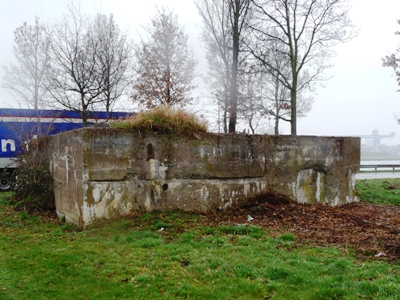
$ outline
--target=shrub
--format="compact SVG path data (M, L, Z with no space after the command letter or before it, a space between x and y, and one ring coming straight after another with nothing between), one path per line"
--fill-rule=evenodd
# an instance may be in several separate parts
M55 211L55 200L52 185L52 175L50 171L48 156L46 151L49 141L47 137L43 137L31 141L28 148L27 146L24 150L17 158L18 168L14 174L16 179L12 186L13 194L10 199L15 203L17 208L30 212L34 212Z

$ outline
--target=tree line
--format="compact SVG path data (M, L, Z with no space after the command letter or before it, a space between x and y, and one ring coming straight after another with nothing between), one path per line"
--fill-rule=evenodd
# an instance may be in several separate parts
M4 67L5 75L2 84L17 100L35 109L51 107L78 111L86 125L92 111L99 110L111 111L124 94L141 109L149 109L162 105L186 107L192 103L196 63L193 50L188 47L188 36L174 11L160 7L145 29L146 36L135 44L117 25L112 14L108 15L99 13L94 16L85 15L74 2L69 2L67 11L58 23L43 24L37 16L33 25L24 24L16 29L13 48L17 63ZM255 133L264 119L274 119L275 134L279 134L279 121L290 122L292 135L297 135L297 118L305 116L312 107L315 85L326 79L325 71L330 67L329 58L334 55L333 47L337 44L349 41L356 33L349 17L349 0L194 0L202 20L202 44L205 49L208 69L205 79L208 92L217 109L219 129L226 133L235 133L238 122L244 122L251 133Z

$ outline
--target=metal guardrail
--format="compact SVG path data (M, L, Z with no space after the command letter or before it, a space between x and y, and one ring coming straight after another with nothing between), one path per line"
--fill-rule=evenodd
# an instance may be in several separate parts
M375 169L376 172L379 169L385 169L392 168L394 172L397 168L398 171L400 171L400 164L374 164L372 165L360 165L360 169Z

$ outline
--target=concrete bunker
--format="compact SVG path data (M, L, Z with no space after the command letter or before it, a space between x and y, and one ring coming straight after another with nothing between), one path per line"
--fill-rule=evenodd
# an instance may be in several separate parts
M191 137L155 133L145 135L122 129L108 129L90 128L63 133L52 137L51 148L51 167L53 174L57 214L66 216L66 220L84 226L98 219L115 217L137 212L177 209L188 211L206 211L214 209L223 209L245 198L263 192L274 192L283 194L301 203L318 203L330 205L338 205L358 200L355 188L355 177L359 168L360 154L360 139L353 137L279 136L249 135L229 135L204 133Z

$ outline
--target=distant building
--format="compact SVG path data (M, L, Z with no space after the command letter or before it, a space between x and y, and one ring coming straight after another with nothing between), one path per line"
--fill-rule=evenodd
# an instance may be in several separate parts
M395 132L393 132L387 135L380 135L377 129L374 129L371 135L360 135L360 137L363 142L364 139L365 143L363 144L365 144L364 148L370 148L370 151L375 152L380 152L381 140L383 138L387 138L391 137L392 139L395 135Z

